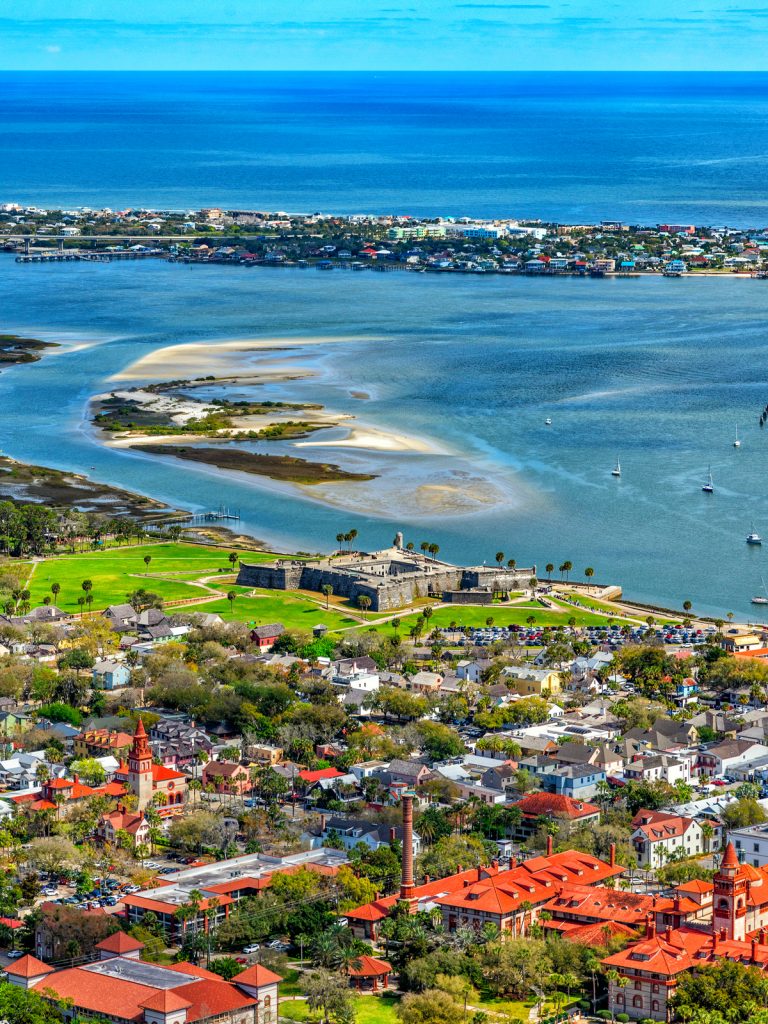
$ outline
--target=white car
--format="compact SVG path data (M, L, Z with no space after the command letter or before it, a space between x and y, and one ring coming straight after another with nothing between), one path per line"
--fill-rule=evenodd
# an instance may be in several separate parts
M243 949L243 954L252 954L257 952L261 949L259 944L251 944Z
M12 950L6 954L8 959L13 960L20 958L24 955L23 951L19 950Z

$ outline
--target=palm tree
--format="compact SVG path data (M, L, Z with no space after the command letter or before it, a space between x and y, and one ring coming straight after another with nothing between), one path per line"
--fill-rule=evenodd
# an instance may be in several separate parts
M230 613L232 613L233 609L234 602L238 596L237 592L233 590L227 591L226 597L229 603L230 607Z
M358 531L356 529L352 529L347 536L348 536L349 541L352 542L356 539L358 535Z
M228 559L233 569L239 558L238 552L232 552L228 555Z
M54 601L55 602L60 592L61 588L60 584L58 582L54 582L50 588L53 595Z
M495 556L495 559L499 566L501 566L504 560L504 551L498 551Z
M360 595L357 600L358 605L364 615L370 607L372 602L370 597L366 595Z
M510 558L507 562L507 566L511 569L515 569L517 562L516 564L516 559L512 558Z
M150 564L152 559L152 555L146 555L143 557L143 561L148 570L148 568Z
M326 610L330 609L329 608L329 601L330 597L333 593L333 586L330 584L324 584L321 588L322 593L326 596Z
M434 542L429 545L429 551L432 556L433 562L436 558L436 557L440 550L440 546Z
M554 564L550 562L546 564L545 569L549 578L551 579L551 575L554 570Z
M343 543L345 538L343 533L339 532L341 533L337 533L336 537L336 541L340 548Z
M84 595L80 595L77 599L77 603L80 608L81 619L82 617L84 604L85 606L86 599Z
M526 623L530 626L534 625L536 621L536 617L532 614L526 618Z
M88 593L85 599L89 610L89 612L94 601L94 597L92 593Z
M428 541L422 541L420 545L420 547L421 551L425 554L429 549L430 545Z
M594 575L594 568L588 567L584 570L584 574L587 580L590 580Z
M569 573L573 568L573 564L570 560L566 560L563 564L563 568L566 576L566 580L568 580Z
M89 595L93 588L93 583L90 579L82 580L81 586L86 596Z
M687 600L683 602L683 609L687 612L689 612L692 608L692 602L689 600Z

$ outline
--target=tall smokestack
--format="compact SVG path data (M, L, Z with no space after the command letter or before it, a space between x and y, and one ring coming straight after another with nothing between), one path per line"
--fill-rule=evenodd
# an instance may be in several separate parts
M402 809L402 869L400 895L401 901L411 901L414 887L413 872L413 793L404 790L401 797Z

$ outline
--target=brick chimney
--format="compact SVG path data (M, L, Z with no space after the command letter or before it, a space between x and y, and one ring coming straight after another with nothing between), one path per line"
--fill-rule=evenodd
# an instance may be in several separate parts
M552 835L547 835L546 848L546 854L549 858L553 853L553 839Z
M616 844L611 842L610 847L610 857L609 862L611 867L616 867Z
M414 886L413 871L413 793L404 791L401 798L402 808L402 829L403 833L402 852L402 868L400 894L400 900L408 902L412 899Z
M389 839L390 845L396 841L396 830L394 826L389 829Z
M491 863L491 868L495 871L497 872L499 867L499 862L496 858Z
M646 915L646 938L650 939L654 938L656 934L656 930L655 917L650 913Z
M758 948L758 940L753 938L751 941L751 959L753 962L757 962Z

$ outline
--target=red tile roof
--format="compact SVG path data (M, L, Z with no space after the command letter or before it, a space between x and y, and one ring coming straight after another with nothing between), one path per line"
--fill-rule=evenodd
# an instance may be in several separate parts
M384 975L392 973L392 967L389 962L367 955L361 955L357 961L357 966L351 966L349 971L350 977L380 977Z
M171 990L161 990L139 1004L143 1008L156 1011L165 1014L184 1009L190 1008L192 1004L189 1000L181 997Z
M541 792L528 794L515 804L525 816L531 816L536 817L549 815L567 818L571 820L600 813L600 808L596 805L582 801L575 800L565 795Z
M138 940L122 931L118 931L96 944L95 949L121 954L143 949L145 945Z
M257 963L252 965L236 976L236 983L241 983L256 987L282 982L282 977L262 965Z
M6 974L26 978L35 978L55 971L55 968L49 966L35 957L30 955L26 955L18 960L5 966L3 969Z
M306 769L302 770L298 773L298 777L307 783L313 783L321 780L330 779L341 777L344 774L335 767L326 768L312 771Z
M557 895L548 901L543 908L556 917L578 918L577 923L609 922L613 921L633 926L644 925L647 914L654 908L654 900L652 896L620 891L605 887L591 887L583 885L567 885L561 887Z

